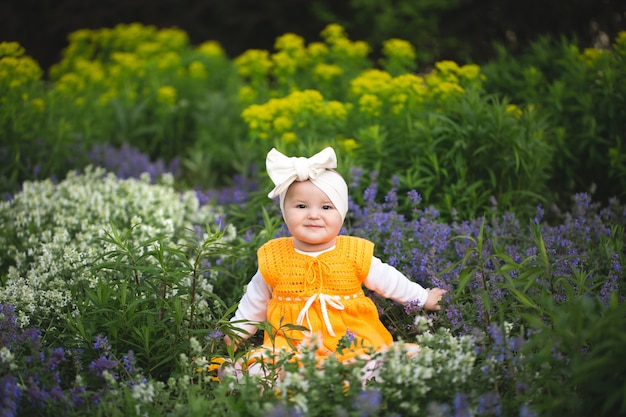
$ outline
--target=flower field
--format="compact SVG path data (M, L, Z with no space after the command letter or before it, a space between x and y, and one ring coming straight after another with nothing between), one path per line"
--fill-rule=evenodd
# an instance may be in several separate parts
M342 27L332 23L320 33L321 41L310 42L291 32L277 38L274 51L251 49L231 59L216 41L191 46L185 31L125 23L116 27L72 32L61 60L45 72L18 43L0 42L0 397L0 416L95 415L114 416L238 416L612 416L626 414L626 366L622 358L626 331L625 277L626 167L626 31L607 49L580 49L570 42L544 39L516 58L502 48L496 61L481 64L441 61L422 69L412 44L395 38L376 46L350 39ZM318 367L314 346L306 347L298 364L288 352L280 355L266 378L217 370L216 362L239 359L260 340L255 336L236 352L222 344L223 335L234 335L229 320L256 266L256 249L267 240L286 233L276 203L268 199L269 181L262 165L272 146L287 154L310 156L327 145L337 149L340 170L350 186L350 210L342 232L374 241L376 255L425 287L439 286L449 291L438 313L396 304L371 294L384 322L400 345L376 356L383 365L366 383L362 378L365 362L344 363L330 359ZM407 360L402 342L421 344L421 353Z

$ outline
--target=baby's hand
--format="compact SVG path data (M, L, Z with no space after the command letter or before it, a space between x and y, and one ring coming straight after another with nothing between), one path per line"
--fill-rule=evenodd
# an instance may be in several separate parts
M441 309L441 305L439 305L439 302L442 298L447 292L446 290L439 288L435 288L431 289L427 289L428 293L428 297L423 307L424 309L429 310L437 311Z

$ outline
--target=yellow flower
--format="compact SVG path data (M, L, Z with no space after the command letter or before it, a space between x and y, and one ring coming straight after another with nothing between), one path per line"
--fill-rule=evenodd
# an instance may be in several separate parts
M83 78L78 76L76 73L66 73L58 80L54 86L55 90L62 94L74 95L78 92L83 91L85 87L85 83Z
M621 56L626 56L626 31L623 31L619 32L614 42L614 48L616 53Z
M156 34L156 38L155 41L166 49L173 51L179 51L184 49L188 46L189 42L188 36L186 32L180 29L174 28L167 28L159 30Z
M241 117L248 125L251 131L256 132L265 132L269 131L273 117L273 113L270 109L270 105L262 105L254 104L249 106L242 111Z
M290 118L283 116L279 116L274 119L273 124L273 128L275 132L280 133L286 132L292 128L292 121Z
M321 35L328 44L335 44L338 40L342 39L346 39L346 34L344 29L341 25L333 23L328 25L322 30Z
M283 76L293 74L297 71L297 62L290 55L285 52L281 51L273 54L271 58L274 65L275 72Z
M296 91L287 96L281 104L284 104L284 108L289 109L289 111L310 111L314 113L319 111L323 105L323 96L318 90L305 90L303 91Z
M346 152L348 153L352 153L353 151L359 147L359 146L355 139L351 138L345 138L347 139L339 140L339 144L342 149Z
M298 138L296 134L293 132L286 132L282 134L281 139L285 144L293 143L297 142Z
M508 104L506 107L506 112L514 116L514 117L519 119L522 115L523 113L522 111L517 105L513 104Z
M318 61L325 58L328 55L329 49L327 45L323 43L319 42L313 42L308 45L307 50L308 56L314 61Z
M159 56L157 67L162 70L179 67L181 64L181 59L180 55L176 52L167 52Z
M359 102L359 112L363 113L372 117L376 117L380 116L382 105L383 104L380 99L376 96L371 94L365 94L360 97Z
M448 96L456 94L462 94L466 91L460 85L456 83L446 82L442 82L437 84L434 91L440 93L444 96Z
M313 79L318 80L325 81L329 81L342 75L343 69L336 65L331 64L319 63L314 67L312 71Z
M307 128L323 123L327 123L329 118L336 120L344 120L347 116L347 111L343 104L337 101L325 102L320 92L316 90L306 90L302 91L295 91L283 98L273 98L263 104L253 104L244 109L241 116L248 126L251 132L262 138L271 136L278 137L287 133L292 129Z
M111 55L112 61L122 67L133 71L137 70L143 66L143 61L138 55L134 53L124 52L113 52Z
M287 33L277 38L274 46L276 50L290 52L299 51L304 48L304 39L296 34L291 33Z
M464 65L459 69L458 73L461 78L468 81L471 81L479 78L481 74L480 73L480 68L478 65L472 64L467 64L469 65Z
M105 71L101 62L97 61L91 61L81 58L76 60L75 65L75 72L85 79L94 82L99 82L105 80Z
M43 99L39 98L34 98L33 100L32 98L31 104L34 110L38 112L43 112L43 111L45 107L45 103Z
M448 60L444 60L436 63L435 66L437 70L444 74L451 73L456 74L458 73L460 68L456 62Z
M272 67L272 63L269 57L269 51L254 49L249 49L242 54L235 58L234 62L237 67L239 74L243 77L250 77L254 78L259 77L265 77L269 72Z
M12 57L14 56L5 56L0 59L0 85L7 85L11 88L17 88L24 84L40 80L43 73L37 62L28 56Z
M579 59L587 66L593 66L597 60L601 58L606 52L599 49L593 48L585 48L582 54L579 55Z
M443 82L443 80L439 73L435 72L430 72L432 73L428 73L424 78L424 81L427 87L432 89L432 88L436 87L439 83Z
M347 120L348 110L345 105L341 102L334 100L328 102L324 108L324 114L328 117L332 119L343 121Z
M397 93L393 95L392 94L390 101L392 104L392 113L396 115L400 114L405 110L406 106L406 102L408 101L408 96L405 94L401 93Z
M351 42L350 40L346 39L337 39L333 46L333 50L339 57L352 59L363 58L367 57L370 51L370 47L366 42L362 41Z
M70 45L74 44L87 43L92 41L94 35L94 31L87 29L79 29L69 34L68 38Z
M386 94L390 91L392 78L390 74L384 71L376 69L370 69L365 71L359 76L352 80L350 84L350 92L357 97L367 93L372 94Z
M159 43L152 41L143 42L138 45L136 49L137 55L146 58L153 57L158 54L162 51L162 47Z
M19 57L25 54L25 49L17 42L0 42L0 58L5 57Z
M415 49L411 43L405 40L394 38L388 40L383 43L383 54L389 58L393 59L406 60L412 61L416 59Z
M221 46L219 42L215 41L206 41L197 47L198 52L210 57L221 57L225 55L224 51Z
M245 103L251 103L255 101L257 97L257 95L256 90L251 87L251 86L246 85L244 86L243 86L239 89L238 98L240 102Z
M158 88L157 93L157 101L164 104L173 105L176 103L177 93L176 89L174 87L165 85L167 86L162 86Z
M412 74L403 74L393 78L391 83L392 87L391 89L395 92L401 92L406 94L412 98L421 98L426 92L426 86L423 78Z
M189 75L193 78L199 79L203 79L208 77L208 72L205 67L203 63L200 61L195 60L189 63Z

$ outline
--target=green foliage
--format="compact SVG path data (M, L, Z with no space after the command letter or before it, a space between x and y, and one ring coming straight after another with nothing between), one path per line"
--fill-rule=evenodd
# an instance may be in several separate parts
M111 340L114 354L133 350L138 364L150 377L164 381L174 368L179 354L189 350L188 341L191 336L208 333L228 308L215 299L210 277L217 270L224 271L214 263L220 258L229 255L228 248L223 245L223 232L207 234L189 231L187 238L175 247L165 238L157 236L141 242L134 242L132 234L133 228L120 232L115 227L102 238L103 246L112 248L94 262L94 274L100 277L93 288L85 288L79 283L73 290L73 298L81 301L77 306L78 311L69 318L70 328L77 332L87 346L98 335L105 335Z
M553 157L553 171L550 184L551 189L560 194L561 202L574 192L591 192L600 202L614 196L624 199L626 183L623 170L624 150L624 124L626 120L626 86L624 51L625 36L621 35L615 41L612 49L585 49L581 52L573 42L563 38L558 42L550 38L543 38L533 43L518 57L513 56L502 46L498 47L499 57L482 68L487 77L485 85L486 90L507 96L514 103L524 106L535 106L535 111L546 116L556 135L545 138L555 150Z
M553 150L546 139L550 135L545 119L531 109L524 110L509 106L507 102L472 90L456 99L449 100L442 111L425 112L412 120L413 125L406 140L397 140L399 135L390 135L381 147L386 153L380 160L392 160L391 164L381 164L381 174L384 178L399 174L400 193L418 189L426 203L434 204L447 219L455 212L464 219L482 216L496 202L499 210L505 211L513 208L522 217L533 213L537 203L549 201L548 183Z
M373 45L349 38L343 26L331 23L320 32L323 41L306 44L304 38L289 32L277 38L274 51L250 49L230 61L215 41L192 47L184 31L132 24L94 31L74 31L61 61L50 69L50 82L41 81L41 71L16 45L4 44L6 108L3 137L10 141L0 147L0 158L6 161L7 191L24 179L53 173L62 177L69 167L84 166L86 153L94 143L131 144L155 159L181 158L185 186L218 187L228 184L233 175L253 176L261 170L259 163L272 145L289 154L310 155L327 145L337 147L344 176L349 176L349 167L366 168L377 172L382 196L394 185L386 180L398 175L402 192L417 189L426 205L435 205L445 218L479 216L495 208L502 212L515 206L520 217L530 214L537 203L565 205L564 197L577 190L595 191L601 200L622 195L624 187L622 112L623 36L616 38L612 50L587 49L580 53L574 42L563 40L557 45L547 38L537 42L519 60L502 47L498 59L482 67L441 60L419 74L418 47L397 37L382 41L381 56L376 62L371 58ZM424 3L397 11L410 14L433 5ZM32 69L22 75L17 74L19 65ZM22 109L19 119L13 110ZM369 185L367 177L360 185ZM451 4L434 7L457 7Z
M28 179L47 178L51 176L63 177L70 169L81 168L88 164L86 154L94 144L110 143L116 146L129 143L154 159L159 158L168 161L176 157L186 157L198 151L211 152L216 149L207 145L207 140L215 140L223 144L228 143L233 123L224 121L236 120L239 109L236 104L228 106L226 114L215 113L213 118L207 118L206 113L212 113L217 101L236 102L238 78L231 61L217 43L208 41L196 46L190 45L186 32L178 29L161 29L140 24L120 24L112 28L74 31L69 37L69 44L64 51L62 60L51 67L48 80L42 80L42 71L30 57L13 52L14 57L0 52L0 65L10 67L2 76L7 104L0 115L0 158L10 164L3 164L8 183L3 185L4 190L16 189L19 183ZM222 165L222 155L218 153L218 167L227 169L224 174L233 173L232 168ZM197 166L187 178L191 183L198 170ZM18 69L24 82L15 83Z
M539 390L534 400L540 415L605 416L621 415L626 411L626 402L623 389L626 385L626 371L621 355L625 340L626 306L614 296L608 306L602 305L592 297L584 296L568 299L563 305L557 305L550 297L546 296L540 299L541 312L544 319L532 318L532 336L529 343L524 350L524 354L528 356L530 368L537 371L538 378L535 382Z

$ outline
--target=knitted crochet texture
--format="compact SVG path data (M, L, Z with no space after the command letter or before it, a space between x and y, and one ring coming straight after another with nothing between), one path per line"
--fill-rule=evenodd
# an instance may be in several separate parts
M265 280L273 289L275 296L292 297L310 296L316 293L322 293L338 295L350 295L360 293L363 280L367 277L370 268L374 247L373 243L360 238L344 236L338 236L335 249L321 254L316 258L295 252L291 238L281 238L270 241L261 247L258 251L259 268Z

